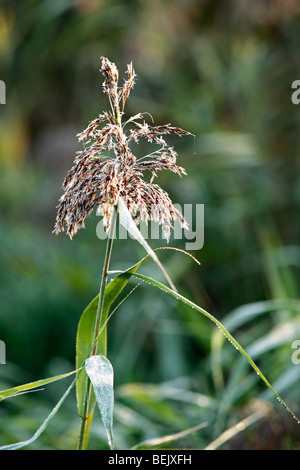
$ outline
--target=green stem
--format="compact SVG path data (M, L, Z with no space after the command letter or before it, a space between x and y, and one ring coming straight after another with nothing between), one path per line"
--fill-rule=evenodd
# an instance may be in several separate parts
M107 242L105 257L103 269L100 286L99 292L99 296L97 312L95 324L94 335L93 341L95 342L98 336L100 331L104 302L106 282L107 280L110 261L112 251L113 241L115 233L117 214L117 210L114 210L112 216L111 225L108 237ZM96 354L97 345L96 344L93 350L92 355ZM106 356L106 350L102 353ZM107 349L106 345L104 349Z
M99 291L99 297L96 317L92 344L96 343L90 355L97 355L97 344L96 340L100 332L101 324L104 302L106 282L107 280L112 249L117 217L117 210L114 210L112 216L111 225L107 240L105 257ZM83 412L81 418L81 423L78 441L77 444L77 450L83 450L87 448L89 435L89 431L93 417L93 411L89 413L89 406L92 389L92 385L87 376L86 382L85 397L83 407ZM106 357L107 351L107 339L104 343L105 345L102 354ZM102 332L106 335L106 329Z

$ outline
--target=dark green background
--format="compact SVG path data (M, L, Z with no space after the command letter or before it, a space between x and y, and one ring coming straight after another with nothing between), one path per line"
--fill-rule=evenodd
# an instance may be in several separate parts
M29 0L2 2L0 12L0 77L7 86L6 105L0 105L0 337L7 345L7 365L0 365L0 389L74 369L76 328L82 311L98 291L105 244L95 236L99 217L93 214L72 242L64 235L55 237L52 233L63 177L72 164L75 152L82 149L75 136L109 105L101 89L100 56L105 56L117 64L122 78L128 62L132 61L139 78L127 106L128 115L148 111L158 125L167 123L187 129L196 136L168 139L179 153L178 163L187 169L188 176L181 179L172 173L160 173L158 181L178 204L205 204L205 241L203 249L191 253L201 261L200 267L183 254L164 250L158 254L181 292L224 322L232 310L243 306L243 312L256 311L251 320L232 331L243 347L255 351L255 360L294 411L300 413L299 388L300 365L292 364L292 341L300 338L300 325L298 304L300 252L299 245L299 107L291 103L292 81L300 79L299 54L300 8L297 1L185 0L181 1ZM108 356L115 368L116 396L115 429L117 447L128 448L143 440L175 433L203 422L209 423L203 430L175 442L172 446L202 449L232 425L260 408L265 416L221 448L248 449L300 449L299 426L266 392L266 388L231 345L225 342L218 357L213 326L205 318L151 287L140 286L118 310L108 327ZM0 410L0 445L30 437L50 411L68 384L59 382L40 392L2 402ZM33 448L51 449L72 448L78 429L75 402L72 396ZM132 240L115 242L111 268L125 269L144 256L143 249ZM99 415L93 427L91 447L108 448ZM277 299L296 299L296 308L276 308L264 313L265 304L257 303ZM149 275L162 279L155 266L149 260L142 270ZM184 239L170 244L184 249ZM152 246L166 245L155 240ZM143 156L143 146L135 150Z

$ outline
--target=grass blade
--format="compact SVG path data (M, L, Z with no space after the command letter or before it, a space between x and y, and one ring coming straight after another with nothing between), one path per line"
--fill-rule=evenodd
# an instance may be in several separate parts
M0 401L10 397L11 396L15 396L38 387L66 378L73 374L77 372L77 370L74 370L74 371L44 379L41 379L37 381L25 384L8 389L0 392Z
M183 296L161 283L149 277L142 274L134 273L133 272L133 276L148 283L153 286L158 288L174 297L189 306L195 309L205 316L215 324L230 342L244 357L264 382L270 390L271 390L278 400L293 417L299 424L300 422L298 418L277 393L265 376L262 373L258 367L251 358L235 339L223 325L223 324L212 315L208 312Z
M131 450L145 450L153 448L156 448L163 445L188 436L188 435L206 427L208 423L201 423L201 424L177 433L165 436L159 438L155 438L143 441L131 448Z
M163 273L169 284L173 290L177 290L165 269L159 260L156 254L149 245L146 241L142 234L133 220L130 213L121 197L119 198L118 207L120 219L120 222L130 235L135 239L143 246L146 251L152 258Z
M98 301L99 296L97 295L86 308L81 317L78 325L76 343L76 366L78 369L83 367L85 361L91 353L95 345L93 343L94 325L97 313ZM114 301L126 286L131 276L146 258L143 259L127 270L116 276L107 286L106 285L100 332L97 338L97 355L103 354L106 348L106 327L109 311ZM86 383L87 377L86 372L83 368L78 375L76 383L76 391L78 414L82 415L86 390ZM95 405L95 397L90 402L89 413Z
M75 383L74 379L73 381L64 394L57 404L55 406L48 416L44 421L40 427L30 439L12 444L7 445L0 447L0 450L16 450L24 447L32 443L40 436L47 426L49 422L54 416L57 412L64 401L70 392Z
M212 442L203 449L206 450L215 450L231 439L239 433L245 430L246 428L265 416L262 411L257 411L225 431Z

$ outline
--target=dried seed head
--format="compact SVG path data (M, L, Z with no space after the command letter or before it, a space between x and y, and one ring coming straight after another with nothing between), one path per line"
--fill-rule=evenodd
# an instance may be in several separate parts
M103 90L108 96L111 106L111 112L105 112L92 121L84 131L77 135L79 141L84 140L86 145L83 151L79 152L75 158L73 167L68 172L63 183L64 193L59 201L54 233L58 233L65 230L71 239L77 231L85 226L85 219L96 206L97 213L103 216L105 228L109 230L114 207L118 204L119 196L126 201L128 209L134 212L139 211L141 219L146 222L153 220L162 225L164 237L169 239L173 221L178 220L182 227L188 227L180 212L173 205L167 193L156 184L146 182L143 177L146 170L150 170L153 180L157 171L163 169L173 171L181 176L187 174L182 167L176 165L177 154L172 147L168 146L162 136L173 133L180 136L192 134L179 128L166 125L153 127L142 121L144 115L140 113L131 117L123 124L121 120L124 110L125 103L135 82L136 76L132 64L127 65L128 79L124 81L123 87L119 89L118 84L119 75L117 67L106 58L102 57L102 65L100 71L104 75ZM150 154L137 159L130 149L130 141L138 143L142 138L159 146ZM130 123L135 127L128 130L124 127ZM104 123L104 127L98 128ZM113 159L110 152L114 154Z
M121 91L122 100L123 110L124 110L125 103L129 95L132 88L134 87L136 75L132 65L132 63L131 63L127 65L127 70L128 78L125 82Z
M110 95L114 95L116 93L118 86L118 70L115 64L111 62L106 58L102 56L102 65L100 71L103 74L105 79L102 86L103 86L103 90L106 94Z

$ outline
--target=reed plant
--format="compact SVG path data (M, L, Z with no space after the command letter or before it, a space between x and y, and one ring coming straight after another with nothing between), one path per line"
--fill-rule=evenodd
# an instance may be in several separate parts
M104 75L103 90L110 104L110 109L91 121L85 130L78 135L78 140L84 142L84 148L76 155L73 166L67 174L63 183L64 192L59 201L54 233L66 232L70 239L85 226L86 218L95 210L102 216L107 235L99 292L83 312L78 323L76 342L76 363L73 371L22 385L0 392L0 400L25 393L47 384L73 376L73 381L36 433L28 440L3 446L3 450L24 448L39 437L75 386L79 421L78 437L73 447L81 451L88 448L90 431L96 405L98 405L110 448L114 448L113 424L114 402L114 369L107 356L107 324L117 309L138 286L147 283L173 297L210 320L239 352L294 419L300 421L279 395L249 355L220 321L194 302L180 294L158 257L157 250L153 250L139 230L137 222L157 222L162 228L164 238L168 241L175 220L183 228L188 228L187 222L172 202L167 192L154 182L159 170L172 171L181 177L186 174L186 170L177 164L177 154L174 148L167 143L166 136L172 134L183 136L192 134L171 124L154 126L151 114L141 112L125 120L125 105L135 84L136 76L132 63L127 66L127 76L121 86L119 82L119 71L114 63L103 57L100 72ZM120 223L145 250L145 257L126 270L110 272L110 264L118 218ZM162 272L167 282L163 283L139 272L139 268L149 258L153 260ZM142 139L155 145L155 150L137 158L132 145L139 144ZM168 442L203 428L204 422L197 426L168 437ZM139 282L125 295L124 289L133 278ZM191 254L173 247L168 247L193 258L194 262L199 263ZM158 438L152 445L159 446L166 438ZM107 282L110 273L112 280Z

